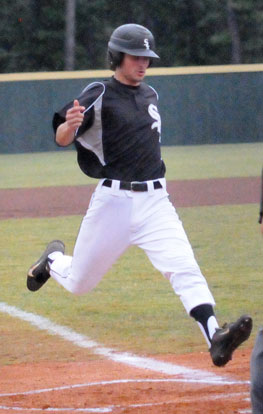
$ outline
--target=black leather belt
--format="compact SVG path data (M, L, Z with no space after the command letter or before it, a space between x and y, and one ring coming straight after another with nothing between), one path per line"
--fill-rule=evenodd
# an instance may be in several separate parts
M121 190L125 190L137 192L143 192L148 191L148 186L147 182L132 182L120 181L119 189ZM153 188L155 189L159 189L163 188L161 183L158 180L153 182ZM105 179L102 185L108 187L112 188L112 180L110 179Z

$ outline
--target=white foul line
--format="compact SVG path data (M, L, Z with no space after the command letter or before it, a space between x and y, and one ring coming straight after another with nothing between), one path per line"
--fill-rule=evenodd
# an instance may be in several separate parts
M112 412L116 409L127 409L148 407L161 406L165 406L169 405L174 404L176 405L176 401L164 401L166 402L152 403L154 402L137 404L119 405L112 405L107 407L99 408L67 408L49 407L44 409L38 408L11 407L5 406L0 406L0 409L8 410L21 411L38 411L64 412L69 411L78 412L101 413L108 413ZM239 392L237 393L230 393L222 395L221 393L217 395L205 396L199 398L199 401L205 400L206 401L213 400L213 401L218 399L222 400L231 400L235 397L243 397L249 393L243 393ZM125 382L158 382L156 381L165 382L173 382L172 379L163 380L165 379L157 380L152 380L146 379L144 380L125 380ZM196 396L190 398L183 398L184 403L191 403L196 400ZM239 413L251 413L251 410L240 410ZM95 384L102 384L100 383L90 383L87 385L91 386ZM111 383L116 382L123 382L121 381L111 381ZM18 394L12 394L15 395L20 395ZM106 383L105 381L101 383Z
M66 412L72 412L83 413L81 412L88 413L112 413L112 408L78 408L80 409L74 408L54 408L50 407L46 408L30 408L16 407L0 406L0 409L7 411L17 411L24 412L22 411L31 412L58 412L62 412L62 414Z
M172 376L179 375L190 381L201 381L207 384L243 384L248 382L240 381L232 381L225 377L219 376L210 372L197 369L192 369L179 365L160 361L150 358L137 356L133 354L124 352L118 352L112 349L104 347L100 344L92 340L86 336L78 333L69 328L54 323L48 319L39 315L24 311L14 306L11 306L3 302L0 302L0 311L13 317L18 318L29 323L38 329L46 331L50 334L58 336L82 348L91 349L94 354L100 355L110 360L138 368L143 369L147 369L156 372Z
M146 378L148 379L125 379L104 381L76 384L54 387L50 388L46 388L21 392L7 393L1 393L0 397L6 397L23 395L32 395L57 391L71 390L80 388L84 388L98 386L102 386L122 384L137 383L184 383L207 384L207 382L202 380L192 380L177 378L173 378L165 379L167 378L156 379L152 379ZM216 386L225 385L237 385L236 381L227 381L229 382L220 383L218 382L212 383L212 385ZM240 382L238 384L246 385L247 383L246 381Z

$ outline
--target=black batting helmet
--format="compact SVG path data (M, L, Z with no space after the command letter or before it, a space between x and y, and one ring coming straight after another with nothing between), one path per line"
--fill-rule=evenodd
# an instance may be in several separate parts
M115 70L117 66L121 64L123 57L125 53L130 55L137 56L149 57L150 59L159 57L154 51L155 47L155 43L153 34L148 29L143 26L136 24L126 24L121 26L120 26L114 30L110 38L108 45L108 58L110 65L111 69Z

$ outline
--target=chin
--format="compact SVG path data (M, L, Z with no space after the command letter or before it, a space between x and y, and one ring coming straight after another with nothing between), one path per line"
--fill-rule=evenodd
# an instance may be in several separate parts
M138 82L142 82L145 76L146 75L141 75L143 76L138 76L135 81Z

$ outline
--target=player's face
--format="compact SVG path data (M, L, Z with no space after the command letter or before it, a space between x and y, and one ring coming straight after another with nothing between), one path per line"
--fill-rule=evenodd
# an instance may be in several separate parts
M142 57L125 54L121 66L116 69L115 74L116 79L125 84L133 86L138 86L142 80L143 80L150 62L150 59L147 57Z

